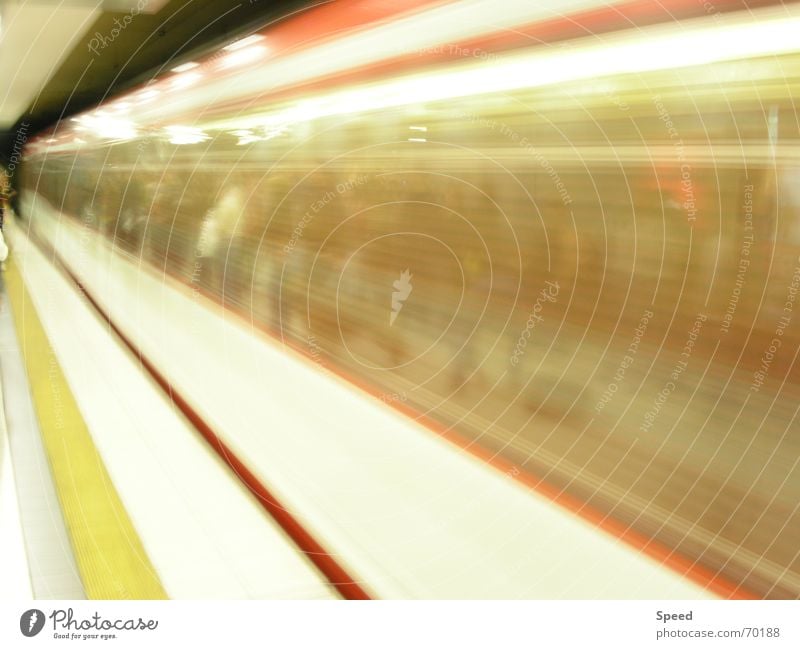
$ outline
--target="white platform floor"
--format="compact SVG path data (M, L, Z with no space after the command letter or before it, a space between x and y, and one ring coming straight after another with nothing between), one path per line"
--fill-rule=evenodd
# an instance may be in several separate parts
M8 235L29 293L102 458L150 558L170 598L325 598L337 596L328 583L247 492L146 374L71 283L10 223Z

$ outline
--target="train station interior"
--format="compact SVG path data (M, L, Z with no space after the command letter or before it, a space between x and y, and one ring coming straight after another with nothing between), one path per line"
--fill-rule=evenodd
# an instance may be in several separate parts
M800 2L768 0L337 0L325 2L298 0L0 0L0 600L363 600L798 600L800 589Z

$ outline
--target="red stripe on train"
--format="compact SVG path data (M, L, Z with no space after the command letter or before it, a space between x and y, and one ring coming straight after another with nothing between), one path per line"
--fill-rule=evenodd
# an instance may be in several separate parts
M778 4L782 5L795 3L799 0L716 0L713 15L697 0L674 0L662 3L655 0L631 0L627 2L600 6L548 20L539 21L461 41L433 46L418 52L390 58L315 78L307 79L295 85L279 87L259 97L262 102L283 100L344 85L363 83L396 74L411 72L430 65L450 63L467 58L479 59L497 53L531 46L552 44L572 39L700 17L718 15ZM252 109L252 96L218 104L205 110L203 115L208 118L234 111L238 108ZM295 32L291 40L286 41L289 51L280 53L293 53L292 48L309 43L298 38L304 27L298 18L298 24L292 23L290 31ZM421 10L438 3L421 1L416 9ZM336 38L324 39L308 35L316 44ZM363 27L372 26L380 20L374 18ZM267 30L263 33L272 40L273 30Z
M163 268L158 270L178 289L197 298L198 293L211 309L235 317L250 330L273 344L277 343L295 353L298 358L360 390L407 417L498 471L518 481L537 493L636 550L718 596L728 599L761 599L758 595L711 570L655 539L650 538L549 483L525 467L519 467L406 404L399 402L386 402L380 398L380 390L335 368L320 365L312 360L308 350L276 335L264 325L255 324L246 312L231 305L223 306L215 295L200 287L190 288L183 279ZM201 417L110 318L55 251L50 251L58 265L86 296L88 300L124 343L141 361L143 365L219 455L226 461L240 479L258 498L260 503L309 557L337 590L347 599L372 599L367 593L274 497L238 457L226 446ZM40 247L44 245L35 235L30 233Z
M404 403L396 401L388 402L380 398L381 390L332 366L322 366L313 360L308 349L282 337L264 325L255 322L246 311L233 305L223 305L215 295L201 286L190 286L179 276L159 267L158 272L170 280L175 288L195 297L200 294L208 307L217 312L238 319L248 331L258 335L271 344L279 344L319 371L326 373L365 393L409 418L500 472L511 477L557 505L580 517L594 526L698 585L721 597L729 599L761 599L758 595L711 570L655 539L649 537L549 483L527 467L519 467L463 436L449 427Z

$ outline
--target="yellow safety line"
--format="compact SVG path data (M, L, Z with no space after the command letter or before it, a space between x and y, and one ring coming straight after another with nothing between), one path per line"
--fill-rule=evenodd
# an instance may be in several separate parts
M21 276L13 261L9 258L5 275L7 289L26 367L34 405L69 535L85 591L91 599L165 599L167 595L122 503L95 445L25 287Z

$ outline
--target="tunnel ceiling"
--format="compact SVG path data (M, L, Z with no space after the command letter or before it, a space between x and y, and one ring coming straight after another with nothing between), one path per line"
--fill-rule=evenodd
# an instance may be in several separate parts
M306 0L171 0L160 3L150 0L149 7L161 5L154 13L131 13L127 11L103 11L79 39L14 127L0 133L2 157L7 159L18 128L23 121L29 123L28 134L50 126L61 118L79 112L120 91L193 57L238 34L262 25L309 4ZM103 9L114 8L113 3L106 2Z

